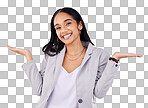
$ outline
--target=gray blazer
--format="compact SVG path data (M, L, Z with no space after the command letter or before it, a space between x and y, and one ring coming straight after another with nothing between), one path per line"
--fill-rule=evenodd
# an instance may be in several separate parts
M79 108L94 108L95 103L94 102L95 97L99 98L100 99L104 97L111 86L116 73L118 72L119 64L109 60L110 55L109 54L109 53L102 49L94 46L89 42L83 41L81 41L83 46L88 48L87 49L87 50L83 60L80 67L80 70L77 75L76 82L76 90L77 100ZM32 60L23 64L22 63L22 68L25 72L28 78L29 82L32 87L33 90L36 95L40 96L40 98L37 104L36 108L46 108L47 105L47 101L52 92L58 77L63 60L66 49L66 48L65 44L64 47L58 55L52 57L46 54L45 53L44 58L42 62L40 70L39 71L34 60Z

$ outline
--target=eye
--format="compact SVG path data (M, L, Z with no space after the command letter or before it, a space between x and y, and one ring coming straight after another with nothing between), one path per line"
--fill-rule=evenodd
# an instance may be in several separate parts
M61 28L59 27L55 28L57 29Z
M61 28L62 27L57 27L56 30ZM65 25L67 25L71 24L71 22L70 22Z
M70 22L65 25L69 24L68 25L72 23Z

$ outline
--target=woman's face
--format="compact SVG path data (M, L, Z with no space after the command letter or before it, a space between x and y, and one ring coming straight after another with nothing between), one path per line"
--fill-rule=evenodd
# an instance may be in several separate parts
M80 35L79 30L83 29L82 28L81 20L79 25L78 26L76 20L73 19L72 16L69 15L69 14L62 12L59 13L55 16L54 23L54 27L58 36L58 37L63 43L68 44L74 41L80 41Z

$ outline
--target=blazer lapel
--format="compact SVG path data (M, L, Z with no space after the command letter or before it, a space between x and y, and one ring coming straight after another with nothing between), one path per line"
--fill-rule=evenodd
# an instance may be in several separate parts
M61 51L57 56L56 54L56 64L55 68L54 77L53 85L55 85L57 78L59 74L60 70L62 66L63 61L66 49L66 48L65 44L63 48Z
M86 53L83 60L81 64L81 68L83 66L90 57L90 56L92 53L92 51L93 47L91 43L89 42L82 41L82 45L85 47L87 47Z

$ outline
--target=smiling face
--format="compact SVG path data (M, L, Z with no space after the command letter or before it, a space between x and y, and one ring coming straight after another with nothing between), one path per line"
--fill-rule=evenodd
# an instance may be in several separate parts
M74 20L72 16L66 13L62 12L61 12L59 13L55 16L54 23L54 27L56 31L58 37L63 43L68 44L74 41L80 41L80 35L79 30L83 29L82 28L82 24L80 20L79 26L76 21L77 20Z

